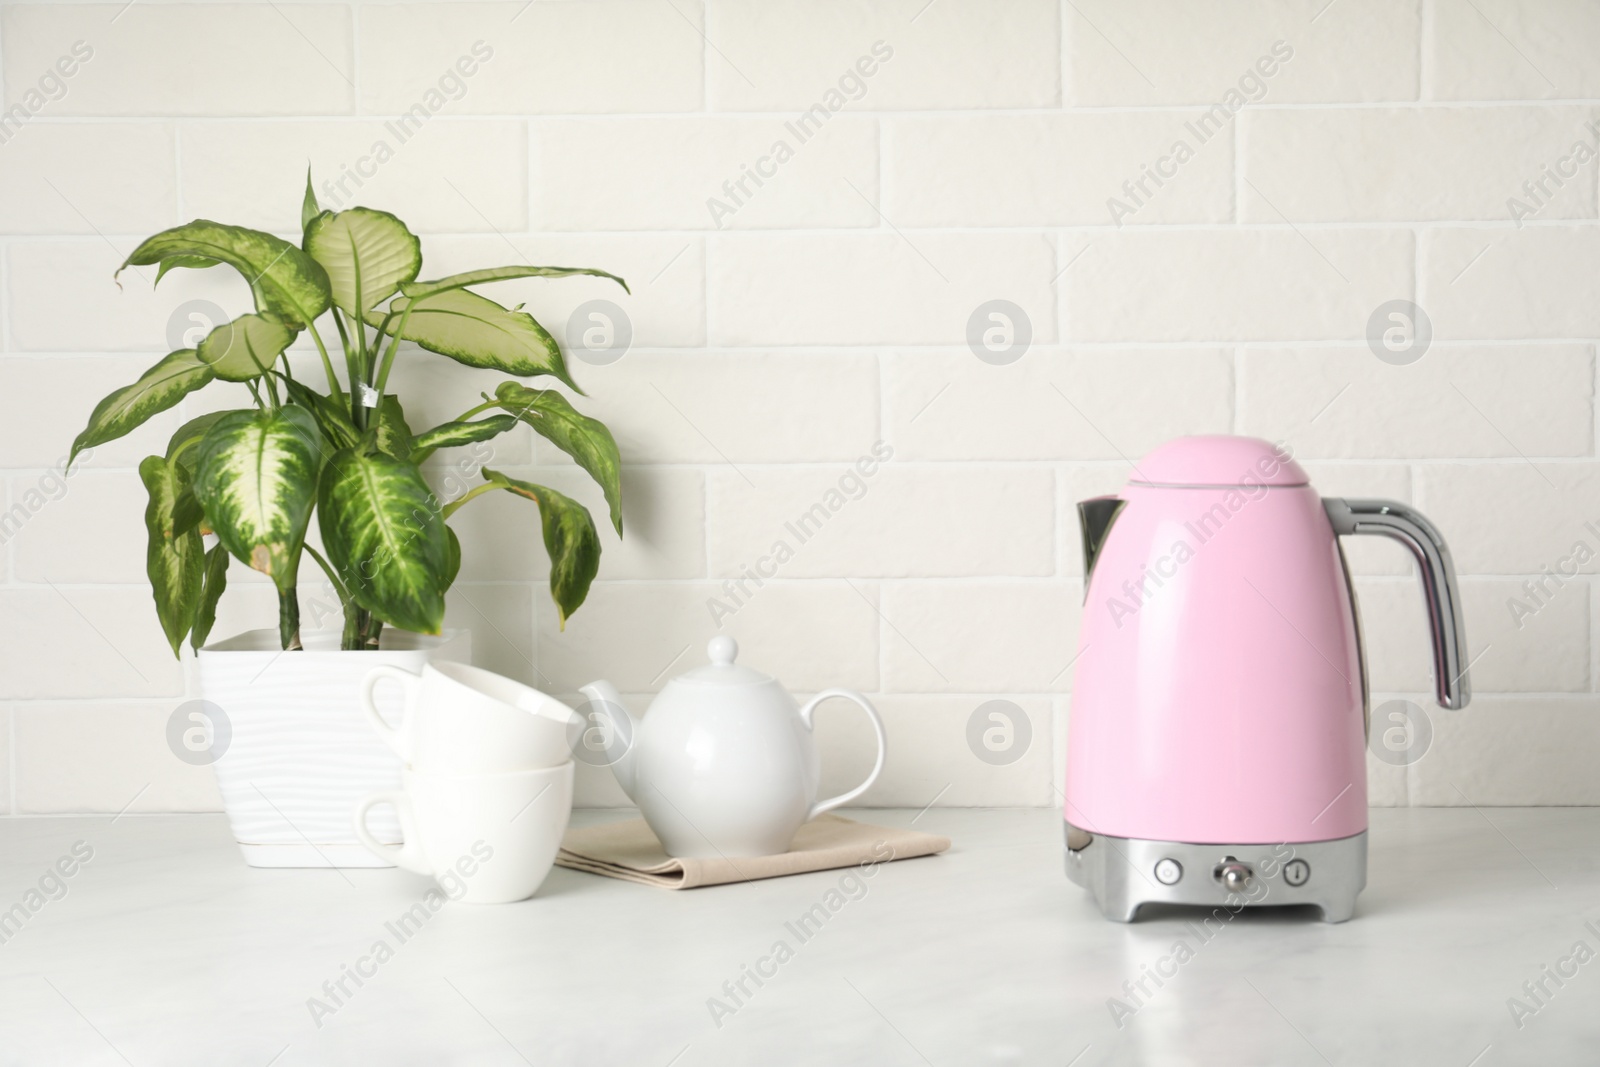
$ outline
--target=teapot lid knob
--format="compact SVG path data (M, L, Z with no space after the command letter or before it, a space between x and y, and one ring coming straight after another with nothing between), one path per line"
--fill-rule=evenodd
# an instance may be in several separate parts
M731 636L720 634L710 639L707 646L709 664L693 668L668 682L662 693L684 686L706 686L722 688L775 685L774 680L761 672L734 662L740 648Z

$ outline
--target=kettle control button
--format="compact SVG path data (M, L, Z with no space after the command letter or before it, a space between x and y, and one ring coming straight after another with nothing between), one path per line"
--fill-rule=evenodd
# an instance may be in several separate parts
M1299 887L1307 883L1311 874L1309 865L1304 859L1294 859L1284 866L1284 880L1290 887Z
M1154 868L1154 874L1157 881L1164 885L1173 885L1179 882L1183 874L1182 866L1177 861L1170 858L1163 858L1157 862Z
M1214 873L1214 877L1226 888L1232 892L1242 892L1251 884L1253 873L1250 867L1229 857L1226 861L1218 866Z

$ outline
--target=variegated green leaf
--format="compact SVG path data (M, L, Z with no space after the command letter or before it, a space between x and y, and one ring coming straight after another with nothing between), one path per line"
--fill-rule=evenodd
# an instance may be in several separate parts
M217 326L198 346L198 356L219 379L236 382L254 380L270 370L298 333L275 314L266 312L245 314L230 322Z
M178 497L171 516L173 536L177 536L193 531L202 535L210 531L205 522L203 508L192 489L192 472L181 464L168 460L165 462L182 470L189 489Z
M180 464L152 455L141 462L138 470L149 497L144 519L148 530L147 570L160 623L176 657L192 626L201 597L204 565L204 542L192 523L183 518L184 513L198 513L188 473Z
M453 529L446 525L445 530L447 541L447 561L442 583L442 587L447 591L451 586L459 573L462 559L462 549L458 538Z
M294 587L300 555L315 499L321 462L320 440L314 419L306 409L291 404L272 412L238 412L220 419L199 443L195 491L221 543L245 564L271 577L281 592Z
M195 614L193 626L190 636L191 647L197 651L204 645L215 622L217 604L226 587L227 568L231 557L225 547L219 543L206 553L201 596Z
M516 426L519 421L512 415L497 415L475 421L458 421L442 424L415 436L413 443L412 461L419 463L438 449L464 445L490 439Z
M162 274L172 266L195 266L198 259L220 261L234 267L249 282L259 311L270 311L282 316L292 327L303 328L327 310L331 298L328 278L322 267L309 255L274 235L247 228L221 224L207 220L195 220L150 237L129 256L117 273L131 265L162 264Z
M170 353L132 384L105 397L92 412L87 427L75 438L69 457L69 465L83 449L97 446L126 435L153 416L174 406L186 395L214 380L212 370L200 360L195 349L185 349Z
M620 500L620 454L613 436L604 424L575 410L563 395L553 390L532 389L515 382L503 382L495 392L500 406L568 454L593 477L603 490L613 524L619 535L622 531Z
M200 415L181 426L170 439L165 458L170 462L183 466L192 481L195 470L195 449L213 424L233 412L225 410ZM202 535L214 533L206 521L197 499L191 495L190 499L194 500L194 514L183 514L180 529L196 528Z
M385 622L408 630L433 634L441 629L445 610L444 593L449 547L439 503L414 465L381 453L364 454L351 448L332 456L317 493L319 526L327 555L355 602Z
M311 169L308 164L305 193L302 200L301 218L303 235L309 229L311 222L323 213L317 200L313 186Z
M192 451L216 422L234 411L224 410L204 414L190 420L182 425L171 437L166 452L166 458L184 464L190 468L192 476L193 462Z
M310 410L326 442L335 450L354 446L361 436L360 431L351 421L347 408L333 398L317 392L297 380L286 378L281 381L293 403Z
M626 281L620 277L599 269L534 266L509 266L511 267L488 268L461 273L430 281L402 283L399 288L405 296L414 298L477 284L531 277L545 277L554 278L584 275L611 279L632 295Z
M577 390L567 371L559 345L544 327L524 312L508 309L489 299L463 289L450 289L413 300L399 296L389 303L390 316L370 313L366 321L391 336L398 332L403 339L472 367L494 370L523 377L550 374Z
M420 241L399 219L390 213L358 206L338 213L322 213L306 223L305 250L319 262L329 276L333 302L348 314L363 320L371 309L416 277L422 262Z
M563 630L566 620L584 601L598 569L601 550L597 532L587 509L575 501L547 487L510 478L486 467L482 472L486 481L539 504L544 543L551 562L550 587Z
M156 278L153 285L158 286L160 281L170 270L178 268L197 269L205 269L219 265L220 260L204 256L175 255L161 261Z
M399 399L392 394L385 394L374 416L372 425L376 432L376 446L385 454L401 460L412 460L413 437L404 415Z

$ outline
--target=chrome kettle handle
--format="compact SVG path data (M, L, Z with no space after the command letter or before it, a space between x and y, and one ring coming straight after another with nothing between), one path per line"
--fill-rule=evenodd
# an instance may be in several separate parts
M1463 615L1451 555L1443 537L1429 520L1406 504L1388 500L1323 498L1323 504L1336 535L1371 534L1389 537L1405 545L1418 562L1433 640L1436 697L1440 707L1460 710L1471 701L1471 688L1464 657L1466 646Z

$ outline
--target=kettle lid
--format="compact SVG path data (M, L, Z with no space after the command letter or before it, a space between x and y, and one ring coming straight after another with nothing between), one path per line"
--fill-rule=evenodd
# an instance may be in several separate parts
M1130 484L1171 487L1232 486L1242 485L1301 486L1309 484L1309 476L1290 455L1287 449L1258 438L1228 435L1197 435L1177 438L1160 446L1144 457L1135 468Z
M673 679L671 684L680 682L709 686L747 686L768 683L774 681L769 675L734 662L738 653L737 643L730 635L717 635L708 642L707 653L710 663L693 669Z

